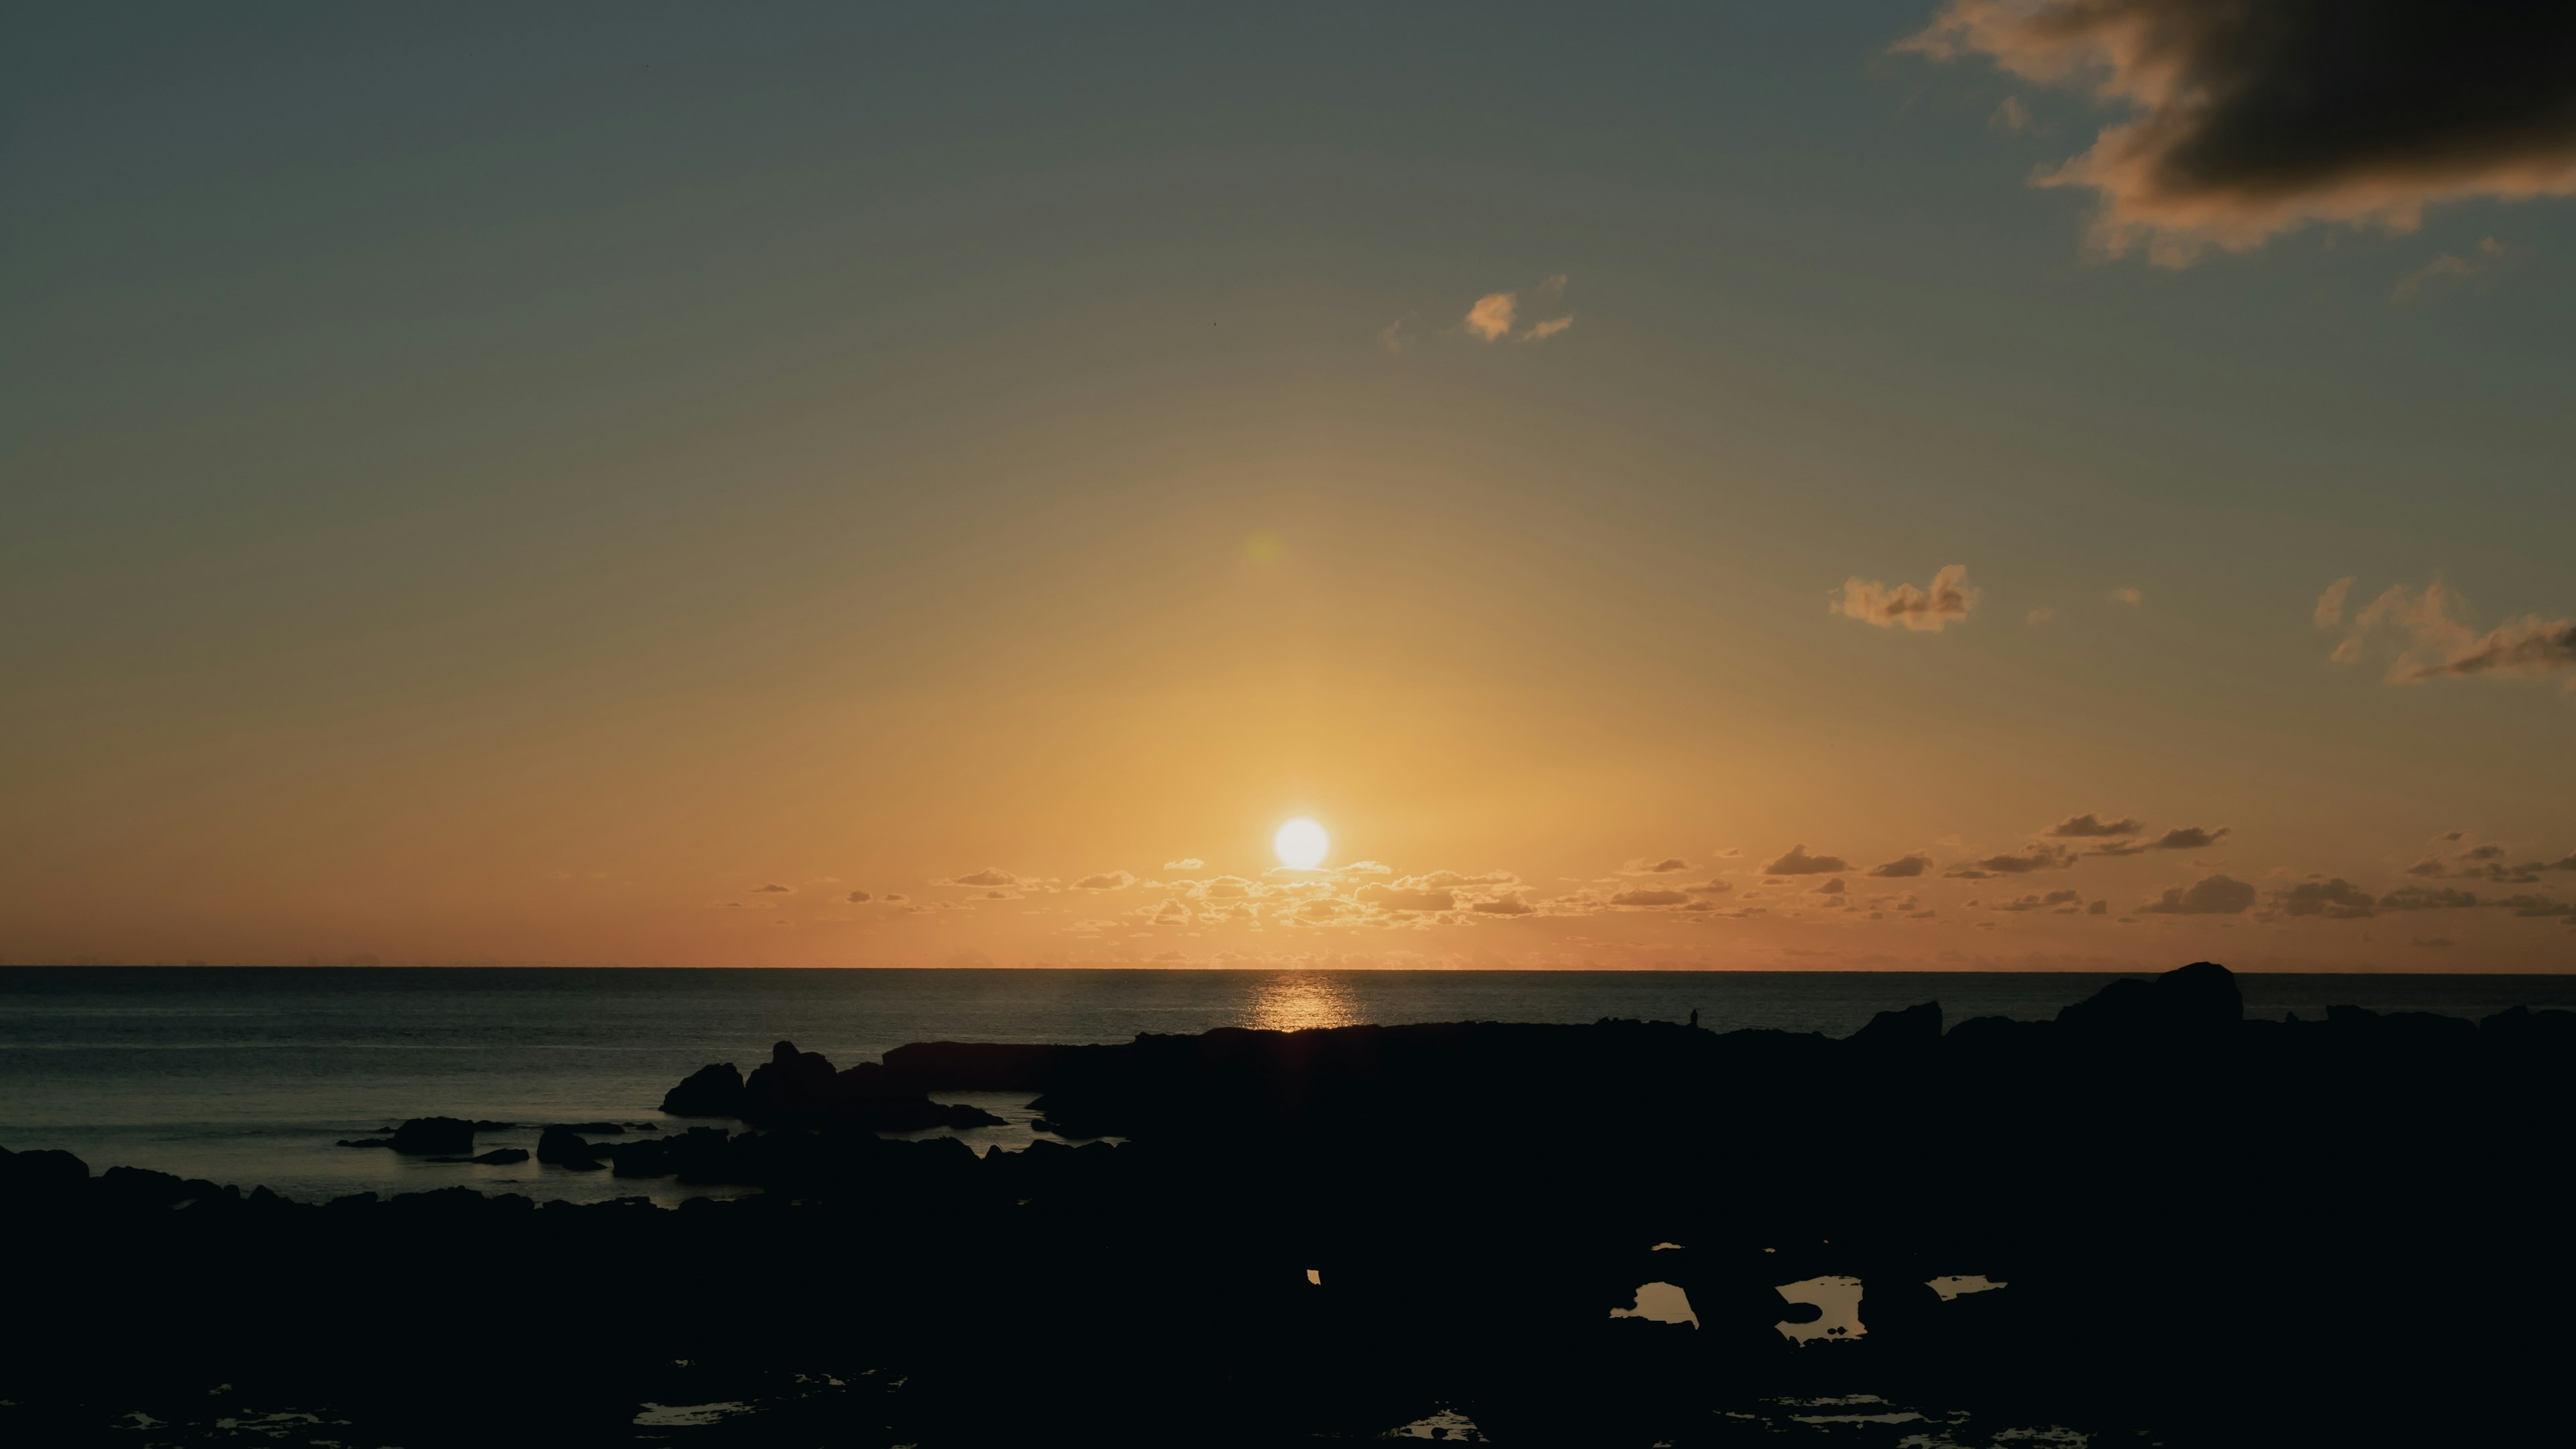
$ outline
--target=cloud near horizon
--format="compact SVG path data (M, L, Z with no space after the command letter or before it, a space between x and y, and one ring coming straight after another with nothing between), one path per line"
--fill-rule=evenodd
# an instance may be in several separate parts
M2188 887L2167 887L2158 901L2139 906L2137 910L2147 913L2179 915L2241 914L2254 904L2257 893L2253 885L2222 875L2212 875Z
M1770 875L1830 874L1848 871L1852 868L1844 858L1830 855L1808 856L1801 842L1765 867L1763 874Z
M2134 835L2143 828L2141 822L2133 817L2124 817L2106 822L2089 812L2082 815L2069 817L2049 829L2047 835L2057 838L2090 838Z
M1839 590L1839 598L1829 602L1829 613L1886 628L1902 627L1910 631L1939 632L1950 624L1964 621L1977 604L1982 592L1965 581L1965 566L1953 564L1938 570L1927 590L1903 583L1893 586L1852 575Z
M2576 620L2527 614L2481 633L2465 620L2466 601L2436 578L2419 592L2403 584L2390 587L2352 617L2351 628L2330 656L2335 663L2350 664L2362 659L2383 631L2399 640L2384 679L2389 684L2419 684L2445 678L2536 678L2576 669ZM2333 627L2342 618L2342 603L2352 580L2338 580L2320 600L2314 615L2320 627ZM2576 672L2570 672L2564 687L2576 692Z
M2154 265L2184 267L2212 248L2242 252L2314 222L2415 231L2426 207L2475 197L2509 201L2576 194L2576 6L2459 6L2432 0L2062 0L1947 0L1929 25L1896 47L1942 61L1979 54L2015 78L2070 91L2125 112L2081 153L2032 177L2033 185L2090 188L2100 201L2089 240L2106 257L2142 251Z

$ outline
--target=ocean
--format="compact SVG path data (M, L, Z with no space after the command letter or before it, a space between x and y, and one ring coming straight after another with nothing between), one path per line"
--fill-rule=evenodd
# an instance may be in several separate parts
M707 1062L757 1065L782 1038L846 1066L916 1040L1099 1043L1230 1026L1277 1028L1465 1020L1587 1023L1605 1017L1683 1020L1696 1009L1703 1027L1851 1033L1877 1012L1937 999L1950 1023L1985 1014L2039 1020L2099 989L2111 975L2017 973L993 970L826 970L0 967L0 1147L69 1149L93 1167L141 1166L310 1200L455 1186L581 1201L640 1195L664 1202L727 1191L544 1167L438 1164L334 1144L412 1116L444 1115L520 1124L478 1137L477 1150L532 1145L548 1122L662 1122L657 1106L668 1087ZM2300 975L2240 975L2250 1015L2321 1015L2328 1004L2478 1017L2512 1006L2576 1008L2576 976ZM948 1134L1013 1150L1034 1137L1025 1096L958 1093L1008 1124Z

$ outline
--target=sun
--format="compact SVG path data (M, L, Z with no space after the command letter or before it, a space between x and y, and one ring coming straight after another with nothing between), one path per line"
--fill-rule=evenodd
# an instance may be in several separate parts
M1330 844L1328 835L1322 826L1311 818L1297 817L1282 824L1274 836L1274 851L1282 865L1297 869L1310 869L1318 866L1328 853Z

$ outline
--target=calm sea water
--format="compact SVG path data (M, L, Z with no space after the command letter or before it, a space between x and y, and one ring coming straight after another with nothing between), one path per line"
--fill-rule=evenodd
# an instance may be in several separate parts
M1704 1026L1850 1033L1879 1011L1937 999L1951 1022L1982 1014L2044 1019L2113 977L2063 974L864 970L849 971L0 967L0 1147L70 1149L98 1168L131 1164L314 1200L358 1191L397 1192L458 1184L581 1201L642 1192L668 1201L694 1190L547 1168L432 1164L331 1144L410 1116L439 1114L527 1124L478 1139L478 1149L534 1145L536 1125L559 1121L658 1121L662 1092L701 1064L730 1060L749 1070L782 1037L846 1066L910 1041L1121 1042L1141 1033L1459 1020L1586 1022L1609 1016L1680 1020L1697 1008ZM2318 1015L2330 1002L2478 1017L2513 1005L2576 1008L2576 977L2240 976L2252 1013ZM1031 1140L1026 1098L961 1093L1011 1123L955 1135L1011 1148Z

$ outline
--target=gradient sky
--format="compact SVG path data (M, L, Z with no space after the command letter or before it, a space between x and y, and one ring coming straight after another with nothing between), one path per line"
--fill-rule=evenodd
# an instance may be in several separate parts
M0 959L838 965L1159 963L1684 966L2568 970L2576 959L2576 488L2576 140L2485 118L2464 142L2427 95L2390 151L2300 161L2176 100L2176 74L2279 84L2190 3L2114 0L2098 37L2032 40L2054 0L1707 5L50 7L18 15L0 81ZM1297 814L1332 831L1331 871L1275 872L1270 833Z

